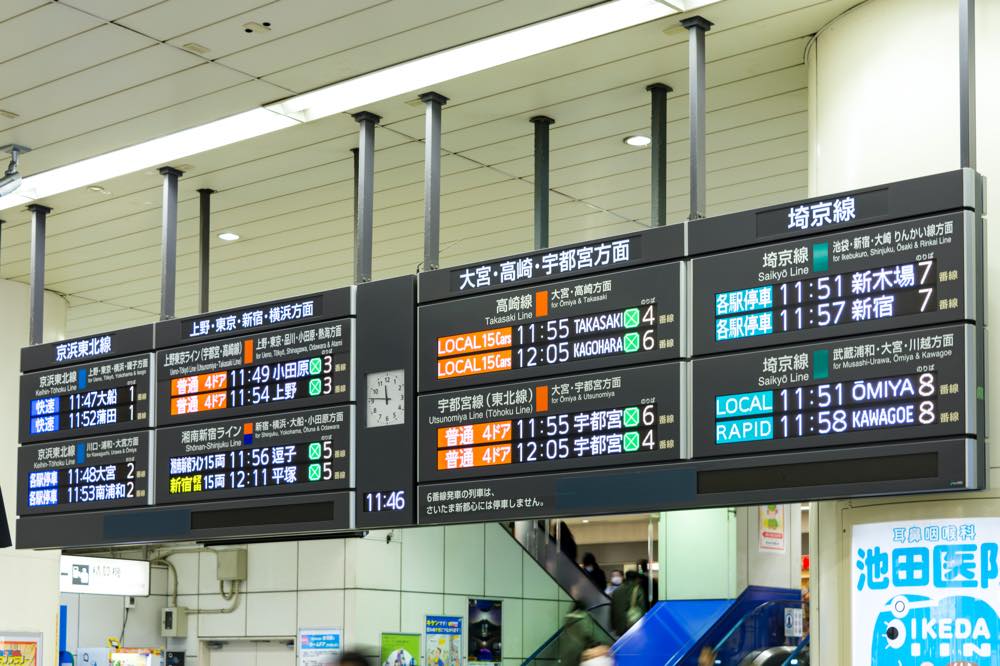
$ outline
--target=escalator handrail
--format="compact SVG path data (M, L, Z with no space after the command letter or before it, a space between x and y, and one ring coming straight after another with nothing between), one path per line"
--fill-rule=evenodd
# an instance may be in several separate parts
M810 635L806 634L788 657L782 664L782 666L791 666L793 660L797 659L801 652L809 646L810 640Z
M522 661L522 664L528 664L533 661L562 635L571 624L567 624L562 626L531 654ZM610 642L609 644L613 644L614 638L598 623L591 618L595 626L607 635ZM603 606L610 605L610 602L605 604L598 604L585 610L589 612L595 609Z
M793 604L797 603L801 604L801 601L797 602L789 600L774 600L773 599L764 602L753 608L750 612L745 614L725 635L714 647L716 654L735 632L744 625L749 618L770 605L785 604Z

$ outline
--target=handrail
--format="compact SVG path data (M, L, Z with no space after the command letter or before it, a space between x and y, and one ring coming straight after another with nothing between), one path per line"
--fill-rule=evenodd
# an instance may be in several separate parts
M565 630L573 625L567 624L562 626L531 654L522 661L522 664L529 664L534 660L551 645L561 637ZM594 622L594 626L598 627L607 637L610 643L614 641L613 637L602 627L598 623ZM597 605L586 609L588 612L605 605L610 605L610 602Z
M809 646L810 640L810 635L806 634L789 656L782 664L781 666L796 666L799 662L799 656L803 650Z
M788 600L769 600L755 607L748 613L744 615L716 645L714 649L717 653L728 640L738 629L742 627L747 620L749 618L765 608L772 605L801 603L801 601L797 602Z

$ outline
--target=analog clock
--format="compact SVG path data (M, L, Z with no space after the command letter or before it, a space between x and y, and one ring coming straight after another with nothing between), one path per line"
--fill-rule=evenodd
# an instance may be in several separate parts
M404 369L386 371L367 374L365 401L366 399L367 424L368 428L402 424L405 420L405 392Z

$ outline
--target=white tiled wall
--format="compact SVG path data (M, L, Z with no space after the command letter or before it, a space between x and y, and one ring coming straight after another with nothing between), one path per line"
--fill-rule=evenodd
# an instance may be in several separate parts
M557 629L568 607L568 597L498 524L483 524L371 532L365 539L305 541L242 546L248 550L248 578L234 613L189 614L189 638L165 640L158 636L160 609L170 603L166 569L153 567L152 595L130 610L125 636L126 645L159 647L185 651L192 665L201 657L204 666L226 666L231 663L289 666L289 650L278 643L255 643L245 639L293 638L299 627L343 627L347 646L376 656L381 632L421 632L424 615L444 613L466 617L469 597L503 599L503 648L506 666L528 656ZM70 610L69 648L105 645L108 636L119 636L124 609L121 597L62 595ZM219 594L215 556L209 552L182 552L168 558L178 572L178 604L193 609L221 609L230 606ZM208 651L203 640L224 639L226 647Z

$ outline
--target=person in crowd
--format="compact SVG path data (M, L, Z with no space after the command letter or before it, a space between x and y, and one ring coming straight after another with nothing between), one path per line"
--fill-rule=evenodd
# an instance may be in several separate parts
M647 609L646 598L639 584L639 578L636 571L628 571L625 576L625 580L614 592L611 598L611 616L613 630L620 636L624 635L644 614Z
M703 646L698 658L697 666L714 666L716 662L716 653L710 646Z
M606 596L611 597L613 593L624 581L624 573L620 570L616 569L611 571L608 584L604 591Z
M359 652L346 651L341 654L337 662L338 666L370 666L368 659Z
M599 644L585 650L581 656L580 666L614 666L615 662L609 646L603 644Z
M582 660L582 656L587 649L600 643L602 637L598 626L590 614L579 601L576 601L564 621L563 629L559 636L559 659L560 666L579 666Z
M590 551L583 555L581 562L581 567L586 575L595 585L601 591L605 590L607 586L607 581L605 573L598 564L595 556Z

